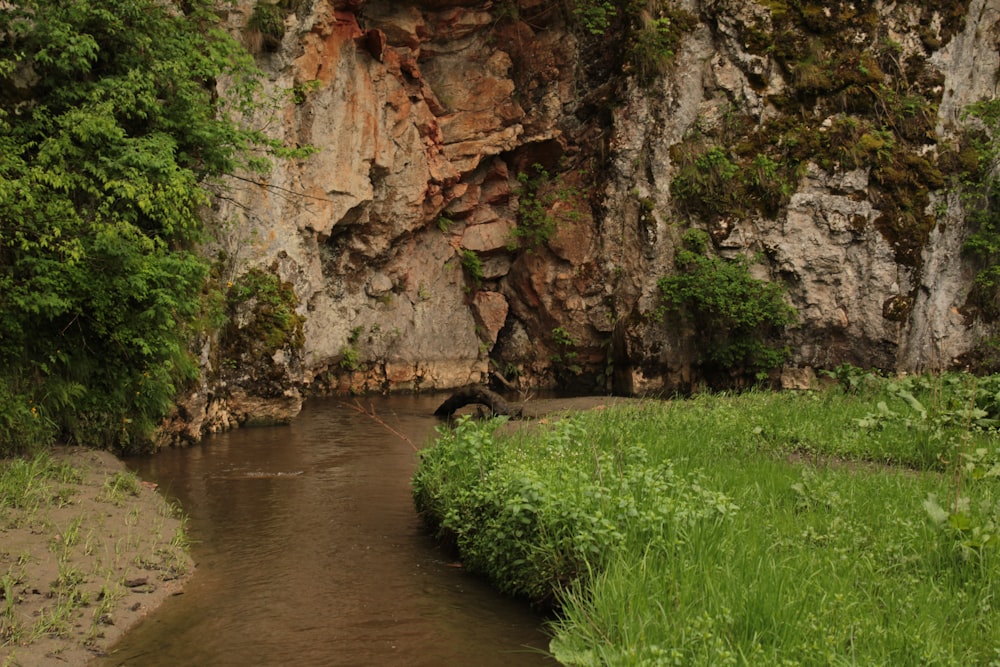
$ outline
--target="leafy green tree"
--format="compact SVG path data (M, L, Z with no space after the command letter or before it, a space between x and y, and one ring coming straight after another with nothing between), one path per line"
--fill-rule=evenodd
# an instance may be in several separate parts
M195 250L204 230L198 213L210 202L209 186L213 178L242 168L260 168L266 139L235 120L253 104L257 71L249 54L224 31L209 2L198 0L18 0L0 4L0 454L57 439L123 449L144 447L183 383L195 377L198 370L188 351L192 319L198 312L207 265ZM220 98L216 82L225 76L227 95Z

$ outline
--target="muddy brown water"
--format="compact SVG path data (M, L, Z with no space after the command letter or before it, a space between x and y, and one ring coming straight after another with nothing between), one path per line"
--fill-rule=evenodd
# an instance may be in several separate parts
M555 665L543 653L549 641L543 631L543 619L522 602L501 597L483 581L460 568L427 535L414 511L409 483L417 461L413 447L373 420L349 408L343 400L312 399L290 426L246 429L211 437L199 446L164 451L152 457L129 461L130 467L179 502L190 518L188 529L197 568L182 594L171 599L127 635L97 667L129 666L388 665L464 666ZM421 447L428 443L438 422L430 415L443 397L416 396L365 400L385 422Z

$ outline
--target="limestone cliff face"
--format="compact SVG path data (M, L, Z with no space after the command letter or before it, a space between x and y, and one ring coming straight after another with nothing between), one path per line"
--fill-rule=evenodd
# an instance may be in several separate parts
M699 380L691 343L674 322L653 321L659 277L671 272L680 232L689 225L707 229L721 255L761 254L757 277L784 283L800 322L789 334L792 354L783 376L788 384L802 383L812 371L844 363L902 370L947 367L972 349L985 330L961 314L973 275L960 250L966 233L959 201L940 184L899 186L914 196L902 203L883 168L797 154L796 180L778 203L761 212L704 215L679 205L670 185L681 169L677 149L697 140L756 140L786 116L805 117L812 137L840 130L841 118L857 114L844 93L811 81L811 71L793 61L796 49L812 49L811 59L864 72L867 78L840 78L861 90L881 90L902 76L931 103L930 131L906 139L912 159L939 153L947 138L957 136L964 106L997 92L999 1L822 4L794 16L782 3L718 0L671 4L697 20L681 40L671 63L654 76L640 76L619 51L628 44L611 33L596 37L574 26L564 3L537 0L302 0L257 55L276 103L254 121L291 145L311 145L318 150L306 160L280 163L259 184L236 179L215 213L221 229L218 245L234 277L254 267L268 267L294 289L305 336L292 364L280 349L270 361L284 367L288 413L294 412L301 391L386 391L451 388L499 374L515 384L576 384L578 389L649 391L685 388ZM205 385L191 413L206 414L205 402L237 413L240 391L253 396L253 382L233 377L226 387ZM884 62L836 62L837 44L888 45ZM250 1L229 15L230 27L246 34L256 5ZM899 229L892 220L903 215L918 222L919 234ZM781 37L785 48L762 48L761 40ZM734 136L732 118L739 117L743 135Z
M722 255L764 253L760 276L784 283L799 314L799 326L790 332L793 353L781 377L786 386L802 386L816 368L833 368L843 363L901 371L948 368L962 363L990 327L962 314L975 272L961 252L967 231L957 197L924 173L896 185L875 167L825 160L820 152L808 159L792 193L774 214L688 220L709 229ZM669 187L678 170L671 149L692 136L717 132L734 112L756 128L781 128L782 115L792 109L821 134L833 134L840 123L865 124L867 108L848 97L859 94L848 76L842 90L809 89L798 80L805 70L751 46L755 30L779 28L777 14L756 3L723 0L698 4L703 23L686 39L675 68L654 95L634 91L616 114L616 154L608 191L607 211L627 211L630 188L655 199L657 212L676 210ZM821 51L812 56L841 67L828 34L876 54L880 44L890 45L892 63L906 63L896 75L866 73L863 61L848 63L869 78L860 89L887 91L904 80L906 93L925 104L927 130L921 133L893 127L897 145L909 143L910 156L939 156L960 132L962 110L975 101L997 95L997 2L974 0L968 3L824 3L816 13L835 25L804 30L806 44ZM691 358L675 346L672 334L639 325L628 332L629 358L638 362L631 386L645 390L687 383L691 377ZM668 215L652 216L646 236L653 240L636 275L668 273L677 232L671 232ZM654 308L655 294L647 278L637 290L639 312ZM866 5L878 23L846 19L847 14L863 15ZM779 105L791 94L806 100L780 109ZM901 203L892 199L901 191L914 195ZM776 131L773 142L788 138ZM883 123L897 122L884 113Z

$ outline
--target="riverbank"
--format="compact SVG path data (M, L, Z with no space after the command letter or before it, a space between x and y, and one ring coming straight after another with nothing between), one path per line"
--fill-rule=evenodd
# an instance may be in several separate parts
M152 485L142 482L110 453L80 448L58 448L30 459L0 460L0 665L31 667L84 665L107 650L126 631L172 595L178 594L192 569L183 520Z
M535 421L529 428L461 419L422 454L413 489L419 511L442 539L456 548L466 569L486 575L500 590L555 609L550 650L562 664L588 666L615 664L742 665L771 664L987 664L995 658L1000 616L993 602L1000 593L1000 515L995 478L1000 472L1000 450L996 441L1000 412L1000 377L943 376L880 378L859 372L845 377L840 386L814 392L701 395L689 400L624 404Z

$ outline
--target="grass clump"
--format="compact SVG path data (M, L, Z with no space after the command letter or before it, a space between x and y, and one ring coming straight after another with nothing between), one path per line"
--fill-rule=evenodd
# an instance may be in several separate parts
M118 505L124 504L128 498L138 496L141 488L141 483L138 477L133 473L129 471L119 471L108 477L105 481L100 498L105 501Z
M80 481L80 473L66 462L54 460L47 451L42 451L29 458L13 458L0 461L0 509L33 510L40 506L63 504L67 500L70 493L66 488Z
M534 429L498 430L498 424L460 421L423 454L413 485L417 507L441 536L453 542L468 568L487 574L503 590L557 608L550 651L565 665L947 664L988 664L995 659L1000 617L991 605L1000 588L997 523L1000 518L1000 453L995 436L999 379L955 376L886 379L859 373L840 373L853 381L818 392L791 394L751 392L737 396L707 395L671 403L647 403L573 415Z

